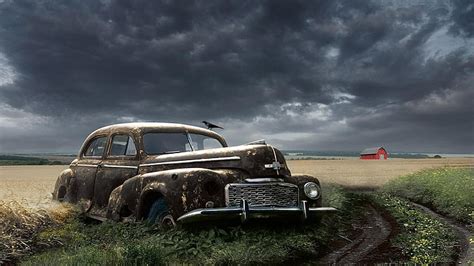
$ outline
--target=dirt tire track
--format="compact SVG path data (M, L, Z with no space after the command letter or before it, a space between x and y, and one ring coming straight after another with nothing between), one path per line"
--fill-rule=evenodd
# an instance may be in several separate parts
M365 221L360 228L354 228L362 230L362 233L357 236L352 242L339 249L332 252L321 259L318 263L327 264L353 264L362 260L374 250L386 241L387 241L390 235L392 228L390 224L374 206L368 204L364 212Z
M469 265L469 261L474 261L473 247L470 246L470 242L471 232L465 227L459 224L454 220L441 215L437 213L429 208L419 204L411 202L412 205L417 208L430 215L434 218L440 220L444 222L448 225L455 231L460 242L460 251L458 259L458 263L461 265Z

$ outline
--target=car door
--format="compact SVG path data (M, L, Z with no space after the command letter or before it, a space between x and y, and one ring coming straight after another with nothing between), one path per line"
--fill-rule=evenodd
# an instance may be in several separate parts
M83 211L87 211L91 207L94 194L94 184L98 168L99 168L106 150L107 142L107 136L96 136L90 140L81 153L78 161L73 165L75 173L77 192L77 199L79 204L83 209Z
M123 133L116 133L111 136L108 150L106 156L102 162L100 167L97 172L94 191L94 209L102 209L107 206L110 194L116 188L124 183L128 179L138 174L139 156L137 150L136 142L131 134Z

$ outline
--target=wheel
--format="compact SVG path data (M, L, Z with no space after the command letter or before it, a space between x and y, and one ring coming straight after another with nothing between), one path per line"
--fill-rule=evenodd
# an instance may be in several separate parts
M147 216L147 221L149 222L165 229L170 229L176 226L176 223L171 215L169 211L169 208L167 204L163 198L157 198L152 204L150 208L149 212Z
M66 192L67 192L66 187L62 186L58 189L57 198L57 199L59 202L63 202L65 200Z

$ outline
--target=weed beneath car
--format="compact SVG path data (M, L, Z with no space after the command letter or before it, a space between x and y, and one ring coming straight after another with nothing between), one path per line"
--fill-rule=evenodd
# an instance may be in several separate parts
M43 243L36 242L34 237L42 230L63 224L73 215L74 211L72 207L65 205L54 209L42 210L32 209L27 207L16 201L0 201L0 263L13 262L16 258L30 254L44 247Z
M119 223L107 222L99 224L89 224L78 218L61 226L44 230L36 235L36 242L49 243L56 246L38 254L29 257L22 263L28 265L71 264L82 264L133 265L178 263L207 264L269 264L300 261L315 258L328 249L328 245L333 238L348 228L351 215L355 215L350 196L337 186L327 186L325 190L325 202L342 210L339 215L329 215L324 217L320 223L312 223L304 226L289 223L285 224L253 223L242 226L213 226L194 228L180 228L167 231L163 231L143 223Z

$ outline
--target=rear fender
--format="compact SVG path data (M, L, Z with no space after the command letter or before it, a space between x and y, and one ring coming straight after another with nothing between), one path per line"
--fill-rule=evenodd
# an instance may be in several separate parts
M62 172L61 173L57 179L54 190L52 194L53 200L72 202L74 202L76 197L75 198L76 193L75 189L74 174L72 170L71 169L67 169Z

